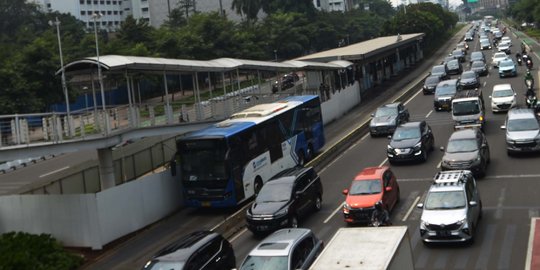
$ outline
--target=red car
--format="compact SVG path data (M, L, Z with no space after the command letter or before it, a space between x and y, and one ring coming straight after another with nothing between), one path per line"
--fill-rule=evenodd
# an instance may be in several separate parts
M355 223L369 223L376 202L382 200L384 206L390 213L397 204L400 198L399 186L396 177L387 165L382 167L369 167L362 170L354 179L348 189L343 190L343 193L346 197L343 210L345 221L350 224Z

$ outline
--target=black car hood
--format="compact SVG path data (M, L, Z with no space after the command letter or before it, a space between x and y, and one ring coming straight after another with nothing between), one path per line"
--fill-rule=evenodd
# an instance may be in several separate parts
M389 116L373 117L372 120L371 124L374 125L394 125L396 120L397 116L394 115L394 116L391 115Z
M280 210L288 204L288 200L284 202L264 202L256 203L258 202L253 203L251 207L251 211L252 215L272 215L279 211Z
M479 155L479 151L475 150L477 151L465 152L451 153L445 152L445 153L442 160L450 162L459 161L468 161L476 159Z
M463 84L468 84L475 83L478 81L475 79L462 79L461 82Z
M390 142L390 146L392 146L394 148L411 148L415 146L420 140L420 138L416 138L412 139L407 139L398 141L392 140Z

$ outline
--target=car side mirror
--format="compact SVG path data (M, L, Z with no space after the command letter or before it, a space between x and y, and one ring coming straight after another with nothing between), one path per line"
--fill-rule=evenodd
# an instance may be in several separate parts
M389 140L392 139L392 135L388 135L387 137Z
M421 208L420 209L424 207L424 204L422 203L418 203L417 206L417 208Z
M349 189L345 189L341 192L345 195L347 195L349 193Z
M504 129L505 131L506 127L505 125L501 125L500 127L503 131Z
M443 146L442 146L439 148L441 152L444 152L445 151L445 147Z
M388 192L392 191L394 189L390 186L389 186L385 188L385 191Z
M374 117L376 115L373 113L372 112L371 117Z
M493 96L489 96L490 100L492 97Z
M477 202L475 201L470 201L469 204L472 208L473 207L477 206Z

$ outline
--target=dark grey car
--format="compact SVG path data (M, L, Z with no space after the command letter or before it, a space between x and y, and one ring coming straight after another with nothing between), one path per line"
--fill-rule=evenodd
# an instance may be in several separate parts
M397 126L408 121L409 119L409 112L401 102L397 102L395 103L387 104L379 107L375 113L371 115L372 119L370 123L370 135L373 137L377 135L385 135L393 133Z
M459 82L463 90L464 89L470 89L479 88L480 84L479 77L477 73L473 71L466 71L464 72L463 72L460 78L460 82Z
M455 59L453 60L448 62L447 65L447 73L450 74L457 75L461 74L463 70L461 62L457 59Z
M472 63L476 61L481 61L485 63L485 56L483 52L481 51L474 51L476 52L472 52L470 56L470 62Z
M426 161L428 157L428 152L432 150L434 145L434 137L430 126L424 121L419 122L411 122L400 125L391 137L389 135L390 141L387 147L387 153L388 161L392 164L401 161L409 161L413 160Z
M442 80L447 79L449 78L448 71L446 64L441 64L443 65L437 65L432 67L430 74L431 75L436 75L441 77Z
M458 62L465 62L465 52L463 50L459 49L452 51L452 56L456 59L460 61Z
M446 149L442 146L441 149L444 153L441 163L441 170L471 170L475 176L485 176L487 166L490 161L490 154L488 142L485 136L481 130L475 128L473 129L456 130L450 137Z
M441 79L439 76L435 75L430 75L432 76L428 76L424 81L423 90L423 94L425 95L429 94L433 94L435 93L435 89L437 85L441 80Z
M474 61L471 66L471 70L475 72L480 76L486 76L488 73L488 69L486 63L482 61Z

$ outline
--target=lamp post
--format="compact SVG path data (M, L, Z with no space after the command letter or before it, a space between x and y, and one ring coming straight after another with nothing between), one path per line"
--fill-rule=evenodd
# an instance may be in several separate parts
M60 30L59 25L60 27L60 22L56 16L55 21L49 21L49 25L52 26L56 26L58 43L60 60L61 68L61 78L62 88L64 93L66 105L67 122L68 128L68 136L72 135L71 121L70 106L68 94L68 91L66 83L64 66L63 61L62 47L61 45Z
M92 17L94 21L94 30L96 46L96 53L98 72L98 79L100 86L101 95L102 103L102 112L105 118L105 122L106 128L105 133L107 136L110 130L110 125L109 121L108 114L106 111L105 97L101 67L99 57L99 48L97 30L97 20L99 20L102 16L102 14L93 12Z

